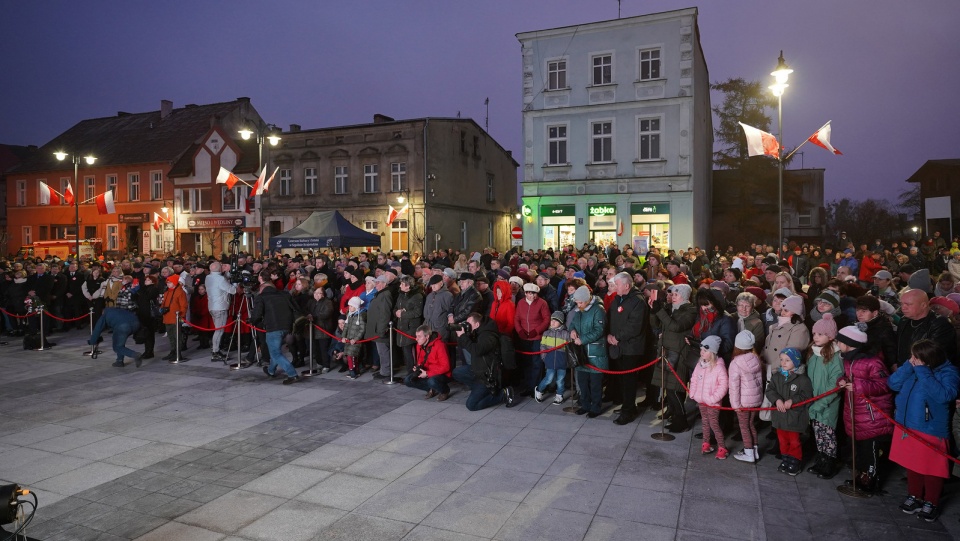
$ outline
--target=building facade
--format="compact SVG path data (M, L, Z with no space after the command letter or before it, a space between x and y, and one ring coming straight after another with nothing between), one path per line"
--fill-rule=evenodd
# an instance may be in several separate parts
M502 250L509 246L509 235L517 210L517 161L471 119L437 118L398 120L376 114L373 123L305 130L295 124L283 134L280 146L269 153L270 170L278 169L277 177L264 197L266 239L295 227L315 210L337 210L356 226L381 236L381 250L423 252L442 247L451 247L465 250L491 246ZM388 224L389 208L405 211Z
M676 11L517 34L522 49L524 169L521 185L523 200L523 243L525 247L544 248L586 244L631 244L642 253L652 245L677 248L706 243L710 221L710 190L713 133L707 68L699 40L696 7Z
M222 186L214 184L220 164L250 179L257 169L257 146L237 143L237 132L244 123L263 123L248 97L229 102L173 108L172 101L162 100L160 110L143 113L119 113L115 116L84 120L47 143L7 174L9 253L38 241L79 238L98 242L107 256L129 252L192 252L218 253L226 248L223 237L237 223L246 224L245 249L251 249L259 231L257 211L246 215L236 201L228 208ZM78 205L39 205L40 181L62 194L71 183ZM108 190L113 192L116 213L99 214L94 198ZM165 223L154 229L154 213L165 216ZM61 151L70 155L61 162L53 154ZM82 158L91 155L97 160L90 166ZM73 159L79 160L75 185Z
M953 225L952 217L960 215L960 159L927 160L906 182L919 186L920 219L916 236L921 237L930 237L938 230L945 238L953 239L958 233L958 229Z

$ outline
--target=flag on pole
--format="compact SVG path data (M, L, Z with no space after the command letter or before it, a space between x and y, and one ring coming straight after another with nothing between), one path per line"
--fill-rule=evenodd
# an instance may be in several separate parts
M275 170L267 180L258 194L259 195L261 195L268 190L279 169L279 167L278 166Z
M386 224L389 226L397 219L408 210L409 204L405 204L401 209L395 209L392 205L388 205L389 210Z
M159 214L155 212L154 213L153 227L155 231L159 231L160 229L161 222L161 218Z
M769 155L773 157L778 157L779 146L777 140L773 135L740 122L740 125L744 131L746 137L748 156Z
M261 188L264 186L266 178L266 166L265 164L259 175L257 180L251 190L249 197L251 198L262 194L263 189Z
M50 205L52 206L60 204L60 200L57 192L49 187L45 182L39 181L39 188L38 205Z
M837 155L842 155L842 153L830 144L831 128L830 121L829 121L814 134L808 138L808 141Z
M114 196L112 191L109 190L96 197L96 204L99 215L116 213L114 202Z
M619 224L617 232L617 236L622 236L624 232L624 226L622 218L619 222Z
M73 206L75 200L73 191L71 183L68 183L65 191L63 199L66 205Z
M218 175L216 179L216 184L226 184L228 189L232 189L236 183L240 182L239 178L231 172L222 167L221 167Z

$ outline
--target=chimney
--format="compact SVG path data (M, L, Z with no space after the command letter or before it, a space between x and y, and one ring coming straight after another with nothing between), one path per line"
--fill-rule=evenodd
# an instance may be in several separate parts
M289 132L293 133L302 131L301 130L301 125L297 124L290 124L289 131Z
M162 120L169 116L172 111L173 104L171 100L161 100L160 111L160 116Z

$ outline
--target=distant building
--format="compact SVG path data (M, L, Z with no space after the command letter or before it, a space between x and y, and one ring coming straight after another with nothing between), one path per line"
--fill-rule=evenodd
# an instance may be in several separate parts
M919 185L920 192L921 230L916 233L921 237L932 237L934 232L940 231L942 235L950 240L960 233L954 226L951 218L960 214L960 159L942 159L940 160L929 160L914 173L906 182Z
M433 118L398 120L375 114L373 123L303 130L296 124L283 134L280 147L269 151L270 170L280 169L265 198L266 239L294 227L315 210L338 210L352 223L381 237L381 249L422 253L442 246L467 250L490 246L503 250L510 246L509 237L517 207L517 163L510 154L471 119ZM390 206L398 210L408 206L391 224L387 223Z
M7 172L14 168L37 152L37 147L33 145L28 146L8 145L4 145L0 144L0 255L4 255L8 254L10 238L7 226L8 207L7 182Z
M235 223L243 226L245 232L241 249L251 250L259 230L259 213L245 214L241 201L248 188L239 186L229 191L214 182L221 165L247 179L253 179L258 166L257 145L239 140L238 129L246 123L264 124L247 97L229 102L173 108L172 102L162 99L159 110L142 113L119 112L116 116L83 120L56 137L8 173L9 252L39 240L76 239L75 207L38 205L39 181L43 181L54 190L64 193L74 174L72 157L59 162L53 153L63 151L79 157L78 186L72 187L79 201L80 238L100 239L107 255L131 251L156 252L219 253L226 249ZM108 190L113 191L116 213L99 215L94 198ZM163 214L170 219L157 232L153 227L154 213ZM98 159L89 166L81 158L90 154Z
M517 34L522 53L524 167L522 184L524 246L538 248L599 243L633 244L641 253L651 245L679 248L706 243L709 232L713 135L708 73L699 38L696 7L661 13Z

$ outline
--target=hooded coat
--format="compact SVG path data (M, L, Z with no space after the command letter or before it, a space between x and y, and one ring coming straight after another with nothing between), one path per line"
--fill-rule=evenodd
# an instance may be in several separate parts
M576 331L587 355L590 364L601 369L608 369L609 367L605 336L605 312L602 299L593 295L585 310L578 309L571 320L570 331ZM591 368L579 366L575 370L589 372L596 372Z
M864 353L857 348L843 354L843 372L841 379L853 383L853 417L856 427L856 440L864 440L892 434L893 426L888 419L875 410L875 406L867 402L864 397L868 398L878 408L888 415L893 416L893 396L887 384L887 369L878 357ZM850 393L844 393L847 395L844 401L844 419L850 419L851 411ZM847 435L851 436L850 422L844 423Z
M760 359L755 353L751 352L735 356L728 367L728 379L729 395L731 406L735 408L758 407L762 402L764 393L762 379L763 375Z

